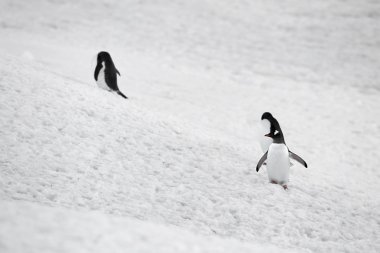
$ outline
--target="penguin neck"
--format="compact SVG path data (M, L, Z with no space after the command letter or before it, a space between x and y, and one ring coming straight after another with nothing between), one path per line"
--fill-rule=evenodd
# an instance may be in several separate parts
M112 59L110 60L106 60L98 62L98 66L99 65L102 67L109 69L115 69L114 63L113 63Z
M274 138L273 139L273 143L280 144L285 144L285 142L283 134L282 133L280 134Z

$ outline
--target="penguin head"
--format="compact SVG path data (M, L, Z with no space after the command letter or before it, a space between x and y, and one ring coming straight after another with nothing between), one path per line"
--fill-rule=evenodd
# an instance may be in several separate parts
M268 120L270 123L270 132L264 136L271 138L272 138L274 143L285 143L284 138L284 136L279 123L278 122L269 112L267 112L262 115L262 120Z
M285 143L284 136L281 130L282 129L278 130L276 129L273 133L271 132L265 135L265 136L273 139L273 143Z
M266 112L262 114L261 120L262 120L266 119L270 121L270 119L274 118L273 117L271 113L267 112Z
M270 132L272 134L274 134L275 130L275 126L276 122L278 124L277 120L273 117L271 113L267 112L266 112L262 114L261 120L263 121L265 120L269 122Z
M99 52L97 58L97 62L98 64L102 64L104 61L105 65L109 65L112 64L113 66L113 62L111 57L109 53L104 51L100 51L102 52Z

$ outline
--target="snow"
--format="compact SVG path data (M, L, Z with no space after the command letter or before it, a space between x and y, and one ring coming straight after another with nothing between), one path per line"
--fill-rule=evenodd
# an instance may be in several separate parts
M91 212L84 210L77 212L61 208L54 208L23 202L14 203L5 202L0 216L6 229L2 226L0 230L3 240L2 248L11 252L24 252L26 248L30 252L136 252L235 252L254 252L258 251L277 252L278 248L266 245L257 245L241 242L231 239L222 239L215 237L202 237L172 226L165 226L124 218L106 215L100 212ZM58 244L56 238L60 238Z
M328 0L315 2L294 0L280 1L170 1L166 0L154 1L14 1L2 0L0 7L0 252L121 252L288 252L380 252L379 145L380 135L379 76L380 62L379 3L375 1L348 1ZM271 112L281 125L289 149L304 158L310 168L304 168L297 163L290 169L289 191L268 183L265 166L256 174L255 167L262 154L260 146L260 117L265 110ZM110 51L116 67L120 70L119 87L129 98L127 102L116 94L99 89L93 77L97 51Z

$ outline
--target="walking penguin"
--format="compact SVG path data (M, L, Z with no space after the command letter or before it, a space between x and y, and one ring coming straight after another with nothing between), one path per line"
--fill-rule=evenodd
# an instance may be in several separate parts
M96 81L98 86L103 89L110 91L114 91L121 96L126 99L128 98L119 90L117 83L117 73L120 77L120 75L119 71L116 68L109 53L104 51L98 53L97 58L97 63L94 74L94 77Z
M290 151L285 142L283 133L279 124L277 120L272 117L274 120L271 121L274 130L264 136L271 138L273 142L269 147L269 148L261 158L258 163L256 167L257 173L265 161L267 165L267 170L268 176L270 183L279 184L286 190L289 178L290 158L294 159L302 165L307 168L307 164L301 157L294 153Z

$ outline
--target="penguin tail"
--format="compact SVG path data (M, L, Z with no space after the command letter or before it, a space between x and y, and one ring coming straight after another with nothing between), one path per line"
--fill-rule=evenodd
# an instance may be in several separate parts
M121 91L117 91L117 95L118 94L123 97L123 98L128 99L128 97L124 95Z

